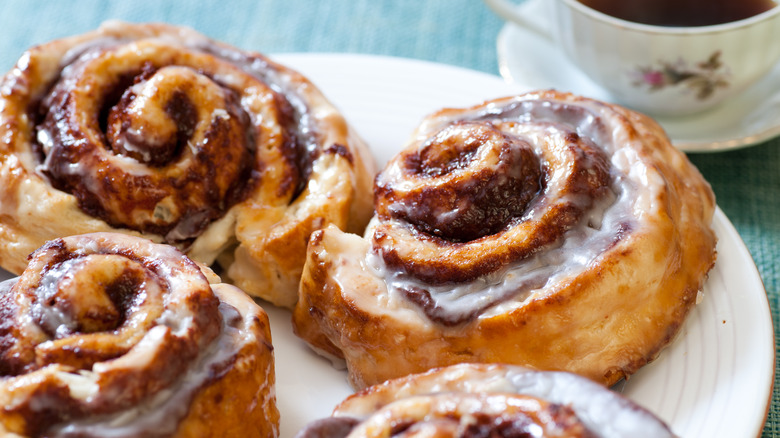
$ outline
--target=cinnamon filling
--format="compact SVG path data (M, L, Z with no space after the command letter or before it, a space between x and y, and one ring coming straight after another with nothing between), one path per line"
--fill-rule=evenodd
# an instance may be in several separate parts
M375 200L378 222L372 233L374 251L388 270L387 285L417 306L432 320L447 326L455 326L472 320L489 308L510 299L522 299L535 289L542 288L551 277L565 269L581 269L590 259L617 242L631 226L628 211L612 207L626 191L612 174L607 143L611 141L598 114L577 105L543 101L513 102L503 106L477 110L457 120L442 121L439 130L393 159L376 179ZM569 246L584 247L578 268L557 262Z
M464 242L497 233L525 211L531 200L536 197L542 184L542 169L529 144L521 139L508 137L491 125L483 123L456 123L438 133L418 151L404 156L401 165L406 178L417 179L420 183L417 188L404 193L403 188L395 189L404 182L380 180L376 188L377 212L382 219L394 218L407 221L422 232L453 242Z
M219 219L234 205L246 199L261 183L278 185L277 195L292 202L305 186L318 148L318 132L311 117L305 116L308 109L292 88L285 85L285 79L259 58L221 47L179 46L169 47L155 43L100 40L88 45L78 55L71 58L45 96L34 97L30 112L36 122L34 148L40 161L39 169L57 189L74 195L83 211L113 226L161 235L169 243L185 243L197 237L214 221ZM270 165L257 150L264 147L277 148L284 174L275 181L262 181L263 169ZM131 44L146 45L147 54L125 49ZM256 113L259 100L270 107L261 114ZM267 98L252 93L267 93Z

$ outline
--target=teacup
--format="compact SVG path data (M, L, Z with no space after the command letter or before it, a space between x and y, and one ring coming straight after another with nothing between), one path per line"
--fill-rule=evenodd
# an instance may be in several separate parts
M612 94L618 102L652 115L679 115L696 113L713 107L751 85L771 70L780 57L780 8L777 4L766 11L750 17L726 23L701 26L679 27L643 24L614 17L591 8L576 0L540 0L550 3L553 24L550 30L520 13L516 5L506 0L483 0L501 17L558 43L572 62L594 81Z

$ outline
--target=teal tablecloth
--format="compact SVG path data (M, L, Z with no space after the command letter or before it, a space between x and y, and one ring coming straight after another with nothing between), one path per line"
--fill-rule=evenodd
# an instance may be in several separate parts
M160 21L190 26L212 37L243 48L269 53L296 52L347 52L380 54L421 59L461 66L494 74L498 74L495 44L497 35L503 23L478 0L285 0L183 1L148 0L138 1L50 1L4 0L0 5L0 71L8 70L27 47L59 37L89 31L110 17L131 21ZM690 156L712 185L721 207L737 229L754 257L765 284L771 307L776 340L780 303L780 137L755 147L731 152ZM780 436L780 397L775 393L763 437Z

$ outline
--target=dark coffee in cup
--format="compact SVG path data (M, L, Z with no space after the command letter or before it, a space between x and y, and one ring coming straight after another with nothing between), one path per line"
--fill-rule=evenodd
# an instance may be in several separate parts
M605 14L631 22L653 25L677 27L702 26L718 24L741 20L761 13L778 6L778 2L774 0L577 0L583 4Z

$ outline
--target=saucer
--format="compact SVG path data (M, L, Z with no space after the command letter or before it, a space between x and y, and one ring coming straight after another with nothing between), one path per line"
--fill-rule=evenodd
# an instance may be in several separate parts
M780 63L769 74L740 94L726 101L717 107L702 113L686 116L664 117L658 116L654 117L664 128L675 146L686 152L715 152L751 146L780 135ZM611 95L581 72L552 41L515 24L506 24L500 32L497 41L497 49L500 73L507 81L536 89L552 88L606 101L615 101ZM516 6L520 12L550 29L549 0L528 0Z

